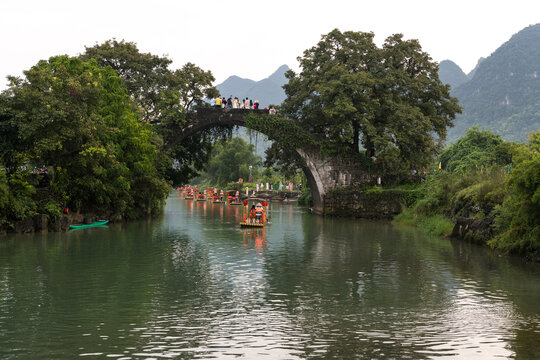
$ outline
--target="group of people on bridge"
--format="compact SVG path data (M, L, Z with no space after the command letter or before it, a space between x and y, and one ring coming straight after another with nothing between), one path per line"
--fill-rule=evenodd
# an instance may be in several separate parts
M247 97L244 99L240 99L237 97L233 97L231 94L227 100L225 97L218 96L214 99L211 100L211 106L217 108L240 109L250 109L259 110L259 100L255 100L253 103L253 100ZM269 111L269 114L276 114L276 109L272 106L270 109L264 108Z
M254 103L252 99L246 98L241 100L237 97L233 98L231 94L227 100L225 97L222 98L219 96L212 100L211 104L216 108L242 109L255 109L255 110L259 108L259 101L256 99Z

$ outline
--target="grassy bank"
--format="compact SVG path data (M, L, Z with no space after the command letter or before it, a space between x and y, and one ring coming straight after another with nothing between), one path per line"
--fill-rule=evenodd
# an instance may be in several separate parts
M413 208L404 208L403 212L394 218L395 222L419 227L428 234L439 236L449 236L453 230L454 224L450 219L442 215L438 214L430 216L416 214Z

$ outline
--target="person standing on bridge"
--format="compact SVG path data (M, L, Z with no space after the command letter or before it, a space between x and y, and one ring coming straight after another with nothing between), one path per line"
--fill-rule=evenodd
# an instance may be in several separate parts
M215 100L215 108L221 108L222 101L220 96L218 96Z
M255 100L254 107L255 111L256 110L259 108L259 101L257 100Z
M244 107L245 109L249 109L251 108L250 101L246 96L246 98L244 102Z
M233 99L231 94L227 101L227 107L230 109L234 108L233 107Z
M235 97L233 101L233 108L236 109L239 107L239 101L238 97Z

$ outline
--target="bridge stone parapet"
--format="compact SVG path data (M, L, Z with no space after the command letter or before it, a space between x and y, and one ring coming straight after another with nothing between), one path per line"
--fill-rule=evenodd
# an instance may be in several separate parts
M201 108L194 112L188 112L186 125L180 128L176 129L174 136L172 136L166 146L170 146L181 141L186 138L200 132L216 126L231 126L229 125L245 126L245 119L248 114L255 114L259 115L268 114L268 110L258 109L240 109L218 108Z

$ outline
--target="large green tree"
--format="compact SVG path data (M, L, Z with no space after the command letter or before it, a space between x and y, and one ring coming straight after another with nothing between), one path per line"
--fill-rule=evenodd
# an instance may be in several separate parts
M410 162L424 162L440 151L448 126L452 126L452 121L460 110L456 99L450 96L449 87L442 84L438 77L438 67L416 40L406 40L399 34L388 37L382 47L378 48L373 41L374 33L354 32L342 32L336 29L325 35L317 45L305 51L299 59L300 72L289 71L286 75L290 82L284 86L287 97L282 107L284 114L321 138L329 131L330 141L339 147L358 152L361 144L371 156L375 151L378 156L398 158Z
M66 56L58 56L42 61L24 73L25 79L11 78L13 85L2 94L3 107L8 109L1 118L3 130L0 135L16 136L19 146L1 154L3 159L10 153L16 161L7 169L12 172L20 171L21 166L32 169L47 169L50 177L49 196L60 205L67 205L76 210L105 213L135 218L142 213L149 213L160 205L167 193L167 185L156 170L157 149L151 142L153 135L150 126L142 124L122 81L113 68L101 68L95 60L87 61Z
M159 110L157 105L161 98L161 91L167 87L167 78L171 72L168 68L172 61L166 57L161 57L148 53L141 53L135 43L110 39L101 44L97 44L92 47L86 47L85 53L81 55L82 60L94 59L103 67L109 66L114 69L123 80L125 86L139 108L142 114L143 120L150 122L158 120L159 114Z
M96 59L101 66L110 66L115 69L123 80L128 91L137 104L142 116L143 121L153 124L153 130L160 137L154 141L159 148L159 168L161 173L174 184L180 184L187 181L201 170L209 159L212 141L216 139L216 132L207 132L196 135L172 147L167 146L169 137L173 136L178 129L186 124L186 113L200 106L208 106L203 100L217 96L218 92L212 84L215 79L210 71L205 71L191 63L185 64L182 68L175 70L168 69L172 61L166 57L140 52L135 43L116 40L112 39L92 47L87 47L85 53L80 56L84 59Z

